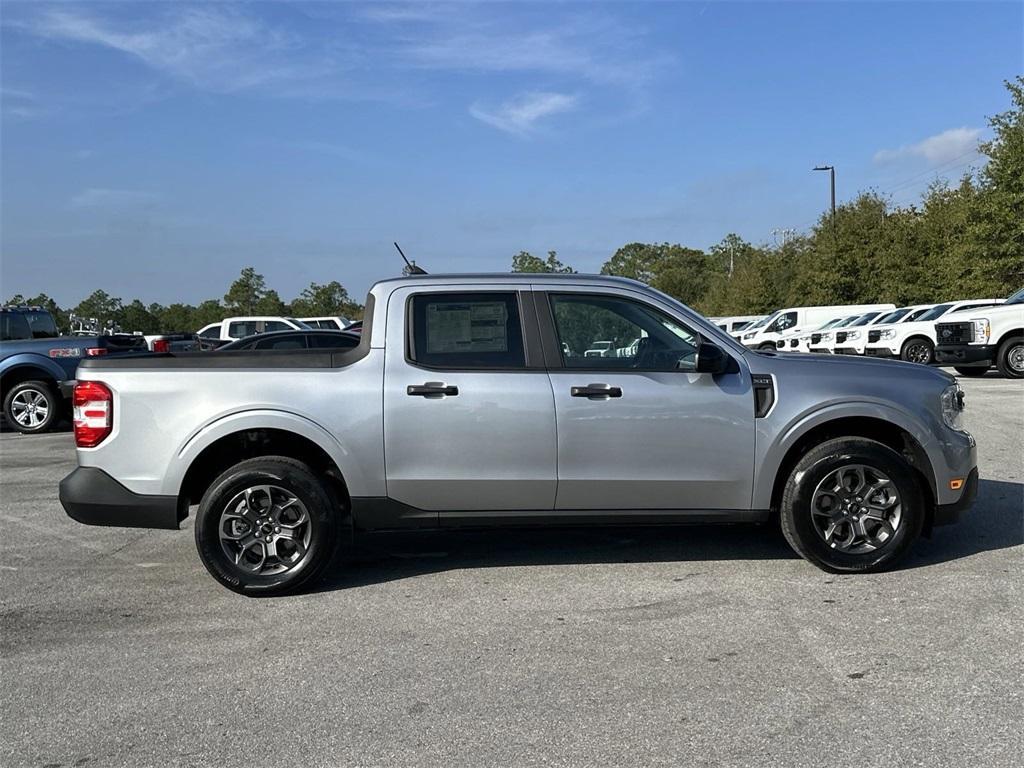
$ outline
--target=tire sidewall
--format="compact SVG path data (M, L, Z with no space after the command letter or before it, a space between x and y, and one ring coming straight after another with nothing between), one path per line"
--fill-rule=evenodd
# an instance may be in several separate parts
M3 399L3 411L4 417L10 427L15 430L24 434L34 434L44 432L51 428L56 422L59 416L60 402L53 388L43 381L30 380L21 382L13 386L5 395ZM27 427L20 424L14 417L12 407L13 400L16 395L27 390L32 390L40 393L46 398L48 406L48 415L46 420L36 427Z
M924 520L923 497L917 480L908 464L897 454L881 444L865 443L841 447L813 459L806 464L799 463L790 480L792 485L787 495L789 503L786 513L790 515L789 524L809 558L828 569L840 572L856 572L883 568L899 559L920 533ZM860 464L877 469L889 477L899 492L902 505L902 520L892 540L880 549L861 554L853 554L838 552L829 547L814 526L811 511L811 504L814 492L818 485L829 473L847 464Z
M907 362L914 362L920 364L930 364L934 359L934 344L928 339L919 337L913 338L904 343L901 352L901 359ZM909 358L908 353L911 348L918 345L925 345L929 352L928 360L923 363Z
M1024 373L1016 371L1009 365L1009 356L1012 350L1017 346L1024 344L1024 337L1011 337L1004 342L1001 346L998 355L997 367L1002 375L1008 378L1020 378L1024 377Z
M282 462L267 460L245 466L237 465L220 476L203 496L195 523L196 544L201 560L213 577L223 585L239 593L257 595L283 594L297 589L317 575L332 558L337 542L337 521L332 508L331 497L309 472ZM310 518L310 543L305 557L297 566L282 573L264 576L249 575L235 568L221 548L218 528L225 505L236 495L248 487L261 484L278 485L295 494L305 505Z

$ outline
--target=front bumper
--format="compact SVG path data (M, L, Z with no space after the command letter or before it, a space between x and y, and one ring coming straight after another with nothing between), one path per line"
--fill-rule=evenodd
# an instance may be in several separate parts
M959 500L950 504L936 505L934 509L932 522L933 526L942 526L957 522L963 513L971 507L976 498L978 492L979 478L978 470L975 466L969 473Z
M883 347L867 347L865 350L865 355L868 356L884 358L893 358L897 356L889 348Z
M935 357L937 362L948 365L958 365L966 367L972 367L976 365L992 365L996 357L997 350L995 346L983 345L950 345L935 347Z
M851 355L856 356L862 354L857 348L851 347L837 347L835 350L835 354L844 355Z
M59 483L59 499L69 517L81 523L91 525L170 529L177 530L180 522L187 516L187 506L180 504L177 496L141 495L131 491L101 469L93 467L78 467Z

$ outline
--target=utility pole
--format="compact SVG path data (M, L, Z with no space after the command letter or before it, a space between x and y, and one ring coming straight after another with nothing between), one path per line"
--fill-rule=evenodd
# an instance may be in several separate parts
M831 201L831 218L833 230L835 226L836 202L835 185L835 170L834 166L828 165L821 165L813 168L814 171L829 171L830 175Z

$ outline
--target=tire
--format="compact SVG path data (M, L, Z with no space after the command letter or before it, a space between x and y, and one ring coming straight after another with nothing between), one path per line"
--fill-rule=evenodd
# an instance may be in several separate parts
M902 345L900 357L903 361L919 363L927 365L934 361L934 345L929 339L921 337L916 337L908 340Z
M334 560L345 529L350 527L341 505L329 488L317 478L306 464L287 457L256 457L239 463L220 475L203 494L195 524L196 545L204 566L219 583L231 590L248 596L273 596L291 593L315 583ZM222 539L221 530L229 534Z
M773 352L777 351L777 347L773 344L761 344L756 350L762 352L769 351Z
M1000 346L996 361L998 370L1005 378L1024 378L1024 337L1016 336L1004 341Z
M973 367L958 367L954 366L954 370L962 376L969 378L976 378L984 376L988 372L988 367L977 366Z
M61 400L50 382L39 380L30 380L18 383L7 392L3 399L3 414L8 424L13 429L24 434L34 434L44 432L54 426L59 418L62 404Z
M781 529L790 546L800 555L823 570L835 573L858 573L882 571L893 566L903 557L920 534L925 520L924 495L914 470L902 456L883 444L864 438L838 438L823 443L806 453L793 469L785 485L780 510ZM885 532L877 519L861 514L867 507L853 506L851 513L860 516L865 530L873 534L875 545L862 536L851 536L858 524L848 517L836 527L831 543L826 541L826 531L834 518L812 512L812 505L827 506L817 496L818 487L830 488L836 473L857 476L850 467L863 467L865 482L873 484L883 475L891 484L878 492L888 497L895 495L895 503L883 514L888 516L889 532ZM843 515L844 502L836 500L837 515ZM854 494L850 498L861 498L866 505L868 497ZM877 494L869 498L878 501L883 497Z

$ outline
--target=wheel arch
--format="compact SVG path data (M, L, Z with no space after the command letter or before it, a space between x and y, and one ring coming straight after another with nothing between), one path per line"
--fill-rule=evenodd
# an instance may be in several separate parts
M837 414L805 424L803 429L795 428L780 447L785 451L771 478L770 507L774 516L778 513L785 485L791 472L802 456L814 447L834 438L865 438L881 443L903 456L918 477L926 503L925 533L930 535L934 506L936 502L936 482L934 469L927 451L911 425L898 418L892 418L890 414Z
M58 382L65 378L64 372L57 364L36 355L17 355L7 360L0 374L0 390L6 393L8 389L24 381L35 380L41 380L56 386Z
M185 505L198 504L206 490L221 473L238 463L253 458L275 456L282 456L300 461L309 466L315 475L326 479L327 483L340 501L347 506L349 499L349 492L342 471L332 456L320 445L310 438L289 430L277 428L251 428L231 432L217 438L198 451L188 464L181 481L179 492L179 503Z
M995 343L994 346L999 350L1005 342L1014 337L1024 337L1024 328L1019 327L1014 329L1004 332Z

